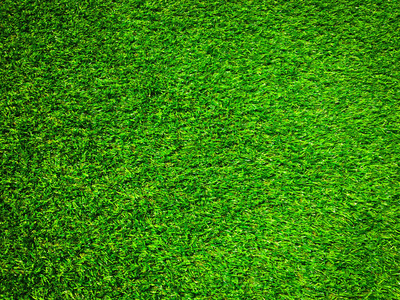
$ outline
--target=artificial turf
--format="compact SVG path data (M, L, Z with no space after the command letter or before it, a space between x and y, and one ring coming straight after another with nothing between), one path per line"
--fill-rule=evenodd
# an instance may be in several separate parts
M172 1L2 0L0 6L0 299L400 299L400 2L396 0L374 1L208 1Z

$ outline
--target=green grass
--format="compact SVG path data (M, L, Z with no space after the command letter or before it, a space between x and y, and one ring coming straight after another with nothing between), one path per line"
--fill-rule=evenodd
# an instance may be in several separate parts
M374 1L243 1L172 1L3 0L0 8L0 299L400 299L400 2L396 0Z

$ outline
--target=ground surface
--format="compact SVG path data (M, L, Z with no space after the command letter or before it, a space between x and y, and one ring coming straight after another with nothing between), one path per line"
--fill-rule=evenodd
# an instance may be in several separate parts
M0 299L400 299L400 83L400 1L240 1L23 1L5 0L0 3Z

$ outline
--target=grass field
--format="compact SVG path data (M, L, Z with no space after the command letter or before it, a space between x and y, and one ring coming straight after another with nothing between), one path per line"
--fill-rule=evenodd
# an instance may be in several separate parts
M400 0L259 1L193 1L2 0L0 9L0 299L396 299L400 297Z

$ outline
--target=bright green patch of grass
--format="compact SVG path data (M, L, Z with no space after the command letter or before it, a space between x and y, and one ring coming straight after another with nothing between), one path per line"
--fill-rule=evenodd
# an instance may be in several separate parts
M400 64L400 1L394 1L78 1L4 0L0 5L0 173L0 299L400 299L400 185Z

